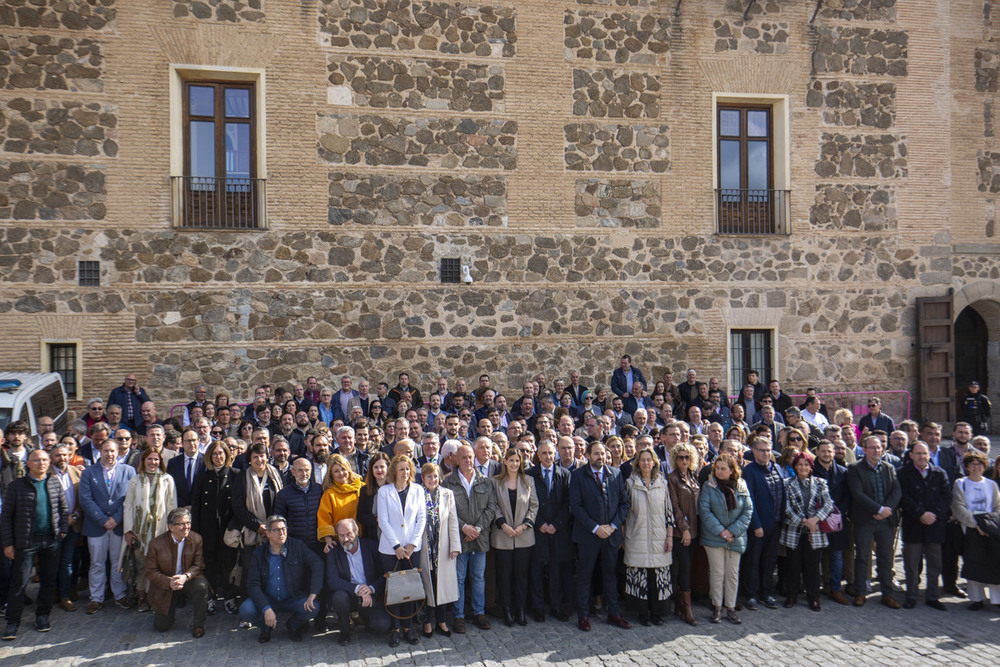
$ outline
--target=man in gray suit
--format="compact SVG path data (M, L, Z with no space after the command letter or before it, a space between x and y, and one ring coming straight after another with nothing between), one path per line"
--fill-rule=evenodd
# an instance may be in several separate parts
M865 604L866 575L869 571L873 540L875 544L877 571L882 596L881 603L892 609L900 609L899 603L892 598L894 539L898 518L896 510L902 498L901 488L894 467L882 460L883 447L880 438L874 435L868 435L863 440L864 458L851 466L848 471L848 484L852 497L852 520L854 524L855 548L855 596L853 604L859 607Z

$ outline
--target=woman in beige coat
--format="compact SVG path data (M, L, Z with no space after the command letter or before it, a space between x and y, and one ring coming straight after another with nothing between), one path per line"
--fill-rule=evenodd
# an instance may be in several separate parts
M427 605L434 608L434 615L439 634L450 638L451 632L447 624L447 606L458 599L456 560L462 549L454 495L451 490L440 486L440 467L433 463L426 463L421 470L421 478L426 491L427 520L425 526L420 564ZM434 629L428 613L423 630L424 637L431 638Z
M531 550L535 543L533 527L538 508L538 502L533 480L524 473L521 451L509 448L504 455L501 470L492 480L499 510L498 517L494 520L491 535L491 542L495 555L497 600L503 610L505 625L512 626L516 617L518 625L527 626L526 614L528 571L530 563Z
M635 470L626 482L630 500L630 507L624 530L624 560L626 567L626 593L640 602L640 623L645 626L663 624L664 602L673 594L670 570L673 541L674 518L669 490L666 480L660 475L658 458L652 450L646 449L636 455Z
M149 544L154 538L167 530L167 514L177 506L174 480L165 470L165 464L158 451L148 448L141 455L138 464L139 473L130 480L124 501L123 518L123 537L118 566L120 570L130 549L136 548L137 567L135 571L135 585L138 595L138 611L143 612L151 610L145 596L150 586L145 574L146 553Z

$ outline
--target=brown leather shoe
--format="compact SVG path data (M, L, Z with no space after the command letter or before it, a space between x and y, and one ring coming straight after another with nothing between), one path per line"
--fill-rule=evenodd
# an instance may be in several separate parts
M103 602L97 601L92 601L87 604L85 611L86 614L93 614L101 610L103 606Z
M885 606L891 609L900 609L900 605L894 598L887 596L881 598L881 603Z
M59 605L62 610L66 612L74 612L77 608L73 601L68 598L63 598L65 599L60 600Z
M865 605L866 601L866 597L861 595L854 596L853 605L857 607L861 607Z
M579 629L585 632L589 632L591 630L591 626L590 621L588 617L582 617L578 619L578 625Z
M453 631L458 634L466 634L466 622L464 617L459 617L455 619L453 626Z
M200 638L204 637L205 633L205 628L200 626L194 626L192 633L193 638Z
M814 600L809 603L809 607L812 611L817 612L821 611L821 604L819 600Z
M485 614L479 614L474 617L474 623L479 629L484 630L491 630L491 625L487 618L486 618Z
M829 598L833 601L844 606L849 604L848 600L844 597L843 593L839 591L835 591L829 594Z

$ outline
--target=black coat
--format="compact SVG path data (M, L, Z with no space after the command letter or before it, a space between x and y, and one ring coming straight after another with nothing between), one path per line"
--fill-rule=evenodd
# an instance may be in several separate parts
M203 537L205 552L221 547L223 535L233 517L232 492L238 472L229 467L222 469L221 474L217 471L204 470L197 475L191 493L192 529Z
M543 478L541 466L534 466L528 475L533 478L538 501L538 508L534 522L535 544L532 558L542 563L562 563L573 559L575 552L572 536L571 514L569 500L570 471L556 464L553 469L552 489L548 490ZM551 524L556 530L555 534L542 533L539 529L541 524Z
M911 460L908 460L899 471L898 477L902 495L900 503L902 518L902 538L905 543L929 543L940 544L944 543L952 495L951 486L946 472L940 467L930 464L926 479L921 474ZM933 512L937 518L935 522L928 526L921 523L920 518L926 512Z
M32 543L36 513L36 490L30 478L26 476L12 481L5 490L2 513L0 513L0 545L4 548L12 546L17 550L28 549ZM50 474L45 481L49 499L51 531L55 538L68 532L68 510L62 485L56 476Z
M363 487L359 495L356 517L358 523L361 528L361 533L364 537L378 540L380 533L375 507L376 497L377 494L368 495Z
M1000 515L996 512L976 515L977 525L983 529L989 535L983 536L975 529L967 528L965 532L965 547L963 553L963 561L962 576L968 580L988 584L1000 584L1000 568L996 567L1000 559L1000 538L990 536L985 522L990 522L995 526L1000 524Z
M833 461L829 470L825 469L817 463L814 467L814 476L826 480L831 499L846 521L850 515L852 499L847 482L847 468ZM832 550L843 550L847 548L848 542L848 532L846 527L840 531L827 534L829 545Z
M194 484L189 485L186 475L186 456L183 452L179 452L176 456L172 457L167 463L165 471L173 477L175 484L177 503L177 507L186 507L191 506L192 491ZM202 455L195 455L195 469L194 478L197 479L205 469Z

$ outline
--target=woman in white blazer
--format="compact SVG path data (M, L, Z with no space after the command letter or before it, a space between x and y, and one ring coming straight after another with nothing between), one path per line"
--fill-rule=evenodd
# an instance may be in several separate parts
M388 572L400 569L409 569L418 565L426 520L426 496L422 487L414 483L415 469L412 459L405 455L399 455L392 460L388 474L389 481L379 489L377 497L377 513L381 536L379 542L379 553L383 568ZM413 602L387 607L390 614L401 617L414 615ZM394 647L399 644L401 619L393 617L389 646ZM411 630L411 620L405 617L402 622L406 640L412 645L419 644L419 639Z
M421 478L425 489L427 519L424 534L424 547L421 551L420 567L428 606L434 607L434 617L439 634L450 638L451 632L447 624L447 606L458 599L456 560L462 549L455 499L452 490L440 486L441 469L435 463L425 463L421 470ZM424 637L431 638L434 628L428 612L423 630Z

